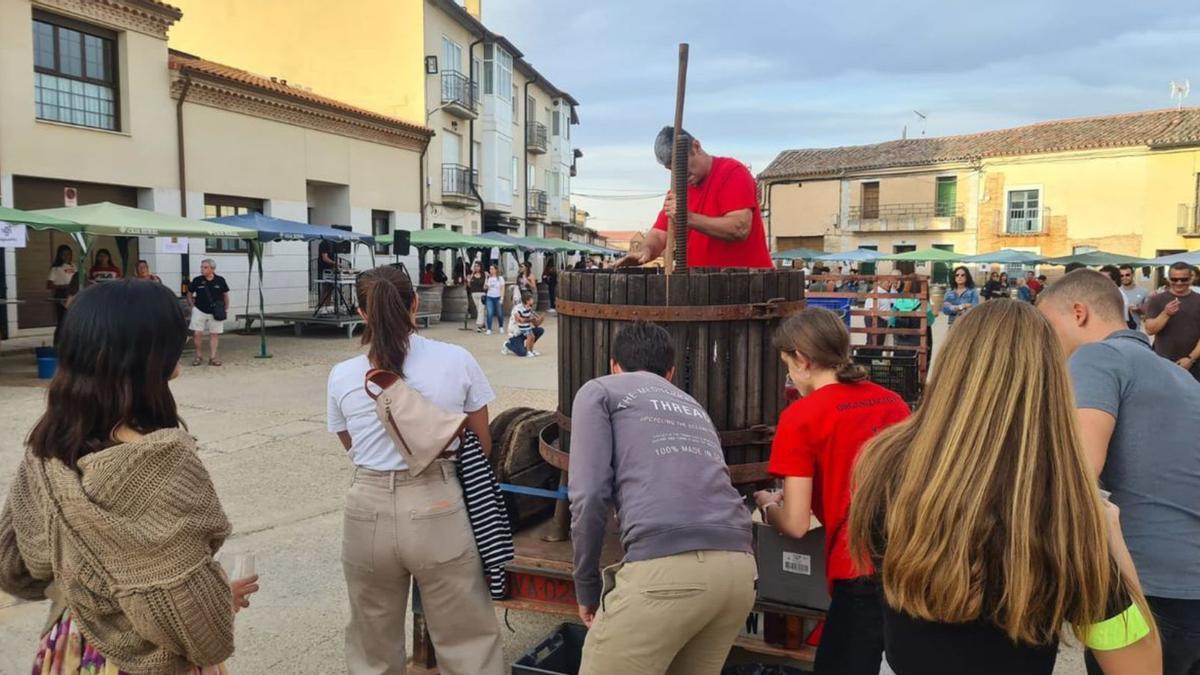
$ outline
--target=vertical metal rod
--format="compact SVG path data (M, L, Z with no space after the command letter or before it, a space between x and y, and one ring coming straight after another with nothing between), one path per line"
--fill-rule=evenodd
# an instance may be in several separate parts
M686 86L686 79L689 47L688 43L680 43L679 48L679 55L673 145L672 182L675 204L675 216L668 225L668 257L666 261L666 273L687 271L687 245L688 239L687 210L687 188L688 184L687 163L690 146L681 136Z

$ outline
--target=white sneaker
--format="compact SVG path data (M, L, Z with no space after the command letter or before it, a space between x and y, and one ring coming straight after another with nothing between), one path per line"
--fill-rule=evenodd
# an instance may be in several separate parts
M486 335L492 335L492 331L490 328L486 331Z
M536 357L540 357L541 355L541 353L535 350L531 350L531 354Z
M532 352L530 352L526 354L526 358L534 358L538 355Z
M506 346L502 346L501 350L500 351L501 355L508 355L510 352L507 348Z

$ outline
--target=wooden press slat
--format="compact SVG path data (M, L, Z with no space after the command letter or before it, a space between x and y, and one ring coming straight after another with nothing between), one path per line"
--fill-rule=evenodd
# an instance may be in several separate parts
M709 322L697 322L689 325L688 348L690 353L692 372L691 393L700 405L707 410L710 395L709 386L709 376L711 352L711 346L709 342ZM708 274L694 271L689 272L688 301L691 306L707 306L709 302L709 285Z
M580 380L576 391L593 378L595 370L595 354L594 350L597 321L593 319L588 319L583 322L578 342L578 347L580 354L579 368ZM586 273L583 277L580 287L580 302L594 302L594 296L595 280L599 273Z
M730 324L730 364L729 385L726 403L728 407L728 417L727 424L729 429L741 429L747 427L748 373L748 352L746 348L749 332L748 321L737 321ZM750 302L750 272L736 272L731 275L729 301L733 304L746 304ZM735 464L744 464L747 460L745 446L738 446L727 450L729 461Z
M675 353L675 383L690 394L693 390L694 356L690 353L688 336L693 329L689 323L672 322L667 327L671 335ZM681 307L689 304L689 291L692 273L675 275L670 278L667 287L667 301L672 306Z
M747 325L748 334L746 343L747 355L746 361L747 365L746 427L769 422L773 424L774 420L765 420L762 406L763 396L763 363L762 359L764 322L750 321ZM762 302L772 297L765 295L765 272L752 272L749 276L749 297L751 302ZM747 448L748 461L762 461L761 452L762 446Z
M717 430L729 430L727 401L729 389L729 327L727 322L715 322L709 325L709 351L706 358L709 362L708 384L709 392L707 409ZM709 274L709 304L726 304L729 299L729 276L722 273ZM729 464L728 453L726 459Z
M592 377L599 377L609 374L610 346L609 338L610 334L608 320L596 320L594 338L591 344L594 345ZM610 303L611 282L613 277L612 273L595 274L594 302L598 304L606 304Z

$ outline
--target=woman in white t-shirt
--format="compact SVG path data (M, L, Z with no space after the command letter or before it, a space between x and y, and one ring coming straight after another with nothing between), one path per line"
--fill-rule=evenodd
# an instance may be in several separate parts
M486 334L491 335L492 318L495 318L498 326L499 332L503 333L503 318L502 309L505 280L499 273L497 266L493 264L489 266L488 276L484 281L486 310Z
M453 461L442 458L415 478L377 416L375 404L363 388L368 370L378 368L401 374L408 385L447 412L467 414L467 429L478 435L487 455L491 447L487 406L495 396L477 362L464 348L415 335L418 299L408 274L386 265L360 274L356 286L359 310L366 323L361 342L369 346L368 353L339 363L331 371L328 382L328 429L336 434L355 466L354 479L346 498L342 558L352 614L346 636L347 672L404 672L406 655L403 643L410 581L414 576L420 588L428 629L438 655L439 669L447 675L499 675L504 672L499 630Z
M62 325L64 317L71 300L78 291L77 269L73 263L73 251L68 245L61 245L57 248L55 258L48 274L46 288L51 291L54 304L56 319L54 338L56 343L58 326Z

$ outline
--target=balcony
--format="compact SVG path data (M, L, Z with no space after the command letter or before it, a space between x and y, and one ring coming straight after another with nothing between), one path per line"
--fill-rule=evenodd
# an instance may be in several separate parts
M530 219L543 220L546 218L548 210L548 201L547 196L544 190L536 189L530 189L528 192L526 217Z
M548 138L547 129L544 124L537 122L527 122L526 127L526 137L527 149L530 154L543 154L547 152L548 146Z
M1186 204L1178 204L1177 223L1177 234L1186 237L1200 237L1200 205L1195 206Z
M887 204L866 208L859 206L851 207L844 225L845 231L858 233L881 232L952 232L963 231L965 224L963 204L952 204L912 203L910 204Z
M478 185L478 171L472 171L469 167L456 164L442 164L442 203L452 205L473 206L479 204L472 188Z
M441 76L441 83L442 91L441 100L443 109L452 114L465 119L474 119L478 117L478 85L470 80L466 75L456 71L442 71Z

